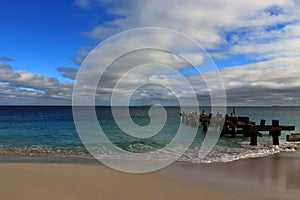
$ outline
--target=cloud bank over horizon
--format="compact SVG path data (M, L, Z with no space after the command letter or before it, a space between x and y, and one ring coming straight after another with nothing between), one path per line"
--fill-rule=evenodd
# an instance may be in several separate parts
M300 69L298 65L300 58L284 58L281 59L225 68L220 70L226 89L228 105L300 105L300 78L299 80ZM71 105L73 83L61 82L54 78L45 77L37 74L21 71L13 71L7 64L0 64L0 79L3 80L0 84L0 104L19 105L29 105L33 104L40 105ZM167 106L170 99L171 106L173 100L168 98L168 93L155 92L155 87L150 87L145 90L141 90L137 92L144 91L143 95L149 97L153 96L153 92L159 94L160 99L164 99ZM97 94L99 105L109 105L110 101L105 94L113 88L98 88ZM75 79L76 68L59 67L58 70L64 73L65 76L71 79ZM210 98L204 83L198 87L204 90L202 98ZM132 79L128 85L141 81L139 78ZM209 76L215 76L214 72L207 72ZM161 80L159 76L154 77ZM172 82L168 84L176 84Z

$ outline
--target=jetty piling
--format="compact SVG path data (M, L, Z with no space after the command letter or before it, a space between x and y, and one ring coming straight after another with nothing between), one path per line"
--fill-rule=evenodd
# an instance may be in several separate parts
M250 145L252 146L256 146L257 144L257 139L258 133L257 135L258 132L256 128L257 127L251 127L250 132Z
M257 145L257 136L261 137L263 135L260 131L267 131L272 137L273 145L279 145L279 136L281 135L281 131L291 131L295 130L295 126L288 126L280 125L279 120L272 119L272 125L266 125L266 121L263 119L260 120L260 124L257 125L249 119L249 117L240 116L236 117L235 110L234 108L230 116L226 115L224 118L219 112L215 117L212 113L208 115L203 111L200 115L194 112L189 113L187 112L181 112L182 121L189 125L197 127L201 126L204 132L207 132L209 126L219 126L220 123L224 124L223 128L221 132L221 136L227 135L229 134L233 138L240 134L246 137L250 137L250 145L255 146Z

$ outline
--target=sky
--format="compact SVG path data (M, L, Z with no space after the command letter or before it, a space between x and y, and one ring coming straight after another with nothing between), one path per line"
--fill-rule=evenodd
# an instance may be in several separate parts
M149 45L152 40L174 51L182 50L181 55L196 62L196 68L206 64L201 56L206 53L212 58L220 73L225 88L227 105L300 105L300 0L271 0L267 1L255 0L250 1L242 0L210 0L168 1L151 0L147 1L139 0L126 0L122 1L114 0L45 0L11 1L0 0L0 105L71 105L74 80L82 63L91 50L111 36L134 28L153 27L158 27L171 29L187 35L201 45L206 51L197 52L180 39L166 34L157 35L149 34L151 38L146 42L142 40L142 35L136 35L114 41L119 45L116 49L120 50L128 48L128 43L133 46L144 45ZM130 93L137 104L147 104L154 103L173 104L176 97L184 96L189 99L189 87L183 86L185 82L177 77L182 75L193 85L198 99L209 99L209 92L219 90L217 86L210 88L205 88L205 81L216 75L216 70L203 71L203 80L198 79L191 66L178 60L178 57L162 51L145 51L141 50L127 56L115 62L103 75L96 92L96 102L100 105L109 105L112 92L118 81L124 75L118 91L124 96ZM174 72L162 67L145 65L143 70L134 70L128 65L145 64L150 62L166 64L182 73L175 77ZM131 87L152 82L134 91ZM86 81L93 76L92 71L97 69L90 67L90 76L86 76ZM96 67L105 69L99 62ZM110 58L112 54L105 54L106 58ZM131 74L126 74L126 70L131 70ZM203 104L208 102L201 100Z

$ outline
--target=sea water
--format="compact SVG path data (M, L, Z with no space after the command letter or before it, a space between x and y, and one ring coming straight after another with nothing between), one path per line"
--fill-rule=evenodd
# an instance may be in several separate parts
M52 156L93 158L83 144L77 131L73 120L72 107L64 106L0 106L0 155L11 156L26 156L33 157L38 156L47 157ZM272 146L272 139L267 132L261 137L258 138L258 146L249 146L249 138L240 136L235 138L225 137L220 137L218 141L210 153L205 157L199 157L199 151L206 135L202 128L186 127L186 136L189 137L189 130L196 131L196 136L190 146L178 160L181 161L196 163L227 162L243 158L260 157L284 151L294 151L295 143L289 143L285 142L285 135L290 133L283 130L280 140L280 146ZM95 110L97 117L97 121L108 139L117 147L126 151L137 153L153 152L159 149L166 147L176 135L181 122L180 115L181 109L178 107L165 107L167 115L165 124L161 130L153 136L146 138L135 137L128 134L118 126L113 115L110 107L96 107ZM267 124L271 124L272 119L279 119L281 125L293 125L297 128L294 132L300 131L300 107L268 107L235 107L236 116L248 116L250 119L258 124L261 119L265 119ZM147 126L151 121L149 114L149 106L143 107L129 107L130 117L137 126ZM106 148L107 144L99 142L101 147L98 153L100 157L116 159L120 158L120 155ZM177 156L186 147L178 141L176 148L169 149L165 148L166 154L163 156ZM200 110L205 110L208 114L211 110L207 107L201 107ZM148 158L151 159L170 159L167 157L158 157ZM227 107L228 113L232 112L232 107ZM83 113L82 120L90 120L85 118ZM127 109L120 106L118 109ZM82 113L86 109L83 106Z

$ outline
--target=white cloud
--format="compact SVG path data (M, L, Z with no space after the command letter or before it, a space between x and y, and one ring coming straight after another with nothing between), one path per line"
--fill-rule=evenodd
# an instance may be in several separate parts
M223 69L221 72L225 85L229 104L234 104L247 105L250 100L252 105L270 105L274 104L291 105L300 105L300 70L299 65L300 61L300 57L293 57L291 58L284 58L251 64Z
M107 37L124 30L137 27L150 26L166 27L180 31L191 36L207 49L212 51L211 55L216 59L225 60L235 59L235 55L249 56L253 61L271 59L270 61L236 67L231 67L222 70L222 73L230 102L235 103L249 102L263 104L269 104L273 99L285 101L284 99L298 103L298 99L294 96L294 88L299 86L297 65L299 53L299 25L298 21L299 15L299 5L289 0L267 1L236 1L232 0L220 1L163 1L132 1L121 4L113 4L109 10L110 14L122 15L122 18L117 18L111 21L107 21L94 27L87 35L100 42ZM119 66L107 71L105 88L111 88L113 83L131 66L146 63L150 60L171 65L175 61L159 54L150 54L146 55L139 55L133 60L123 60ZM158 76L149 76L154 72L146 69L140 74L135 74L123 85L124 93L129 92L130 86L149 79L154 80L158 83L171 84L175 85L181 81L162 80L161 72L157 72ZM167 35L151 35L164 46L170 49L182 48L186 51L189 47L184 45L181 40ZM198 95L208 95L208 90L205 86L205 80L198 80L189 75L188 79L194 85ZM129 46L148 45L136 34L135 36L120 42L120 47L125 49ZM181 54L194 61L199 61L199 65L203 64L204 57L192 51ZM207 70L202 70L206 75L207 82L214 83L215 72ZM183 96L189 93L187 88L181 87L182 91L178 96ZM264 92L268 92L274 97L269 97L270 101L265 101ZM220 90L219 84L212 85L210 90ZM176 69L187 69L180 62ZM169 93L160 93L162 99L169 94ZM148 95L144 90L140 95L144 97ZM151 39L148 44L152 44ZM283 92L285 87L287 91ZM291 93L287 94L289 89ZM294 58L289 59L284 57Z
M299 56L300 39L300 4L292 0L283 0L265 1L257 0L251 1L243 0L239 1L231 0L227 0L221 1L217 0L205 1L198 0L184 1L180 0L166 1L153 0L149 1L104 1L84 0L85 4L95 8L101 5L105 5L109 13L115 16L121 16L97 25L90 31L84 34L94 40L99 42L117 33L133 28L150 26L170 28L186 34L190 36L206 49L211 51L210 55L215 59L228 61L233 60L240 55L253 62L262 60L275 59L286 57L294 57ZM179 40L168 35L163 35L159 34L156 39L165 47L169 49L183 48L184 44ZM125 40L121 47L126 47L126 44L143 44L138 35ZM81 63L82 59L88 54L84 53L80 53L80 58L77 58L77 64ZM192 55L191 51L189 56L192 60L197 54ZM161 59L158 55L157 60Z
M5 102L12 104L25 104L29 102L33 103L38 102L44 104L50 104L54 103L69 104L71 99L72 84L68 83L61 82L54 78L43 76L29 72L23 71L15 71L8 65L0 63L0 95L2 99L10 98L11 100ZM0 103L4 103L1 100ZM27 100L30 99L30 101Z
M91 55L87 61L82 64L85 66L80 73L82 75L77 81L84 90L81 91L82 100L88 100L89 92L92 91L92 84L91 80L99 79L97 72L103 72L97 91L97 99L100 104L109 104L111 95L114 89L118 88L118 93L122 94L118 100L119 104L125 103L126 96L135 94L135 100L139 99L144 101L155 100L159 98L163 101L168 103L170 95L169 91L162 87L158 87L157 85L162 85L170 88L177 89L176 94L181 97L190 98L191 93L186 93L190 88L183 84L185 82L182 75L180 75L180 70L191 68L190 64L173 54L163 50L151 49L146 49L131 51L115 60L111 64L107 69L105 65L106 60L110 60L112 56L110 49L108 51L104 51L101 58L97 52L102 52L101 46L99 49L94 50L95 55ZM203 56L191 53L184 54L183 52L182 56L198 64L202 64ZM110 47L112 51L116 52L124 48L121 44L117 51L115 46ZM135 93L136 89L141 90L138 86L144 88L142 92ZM147 91L144 86L150 83L151 87L147 86ZM137 94L142 96L138 98ZM120 84L120 79L123 82ZM120 85L116 86L117 82ZM185 95L180 93L185 92ZM123 40L120 41L122 44Z
M238 86L261 86L262 88L279 89L298 87L300 86L300 70L299 66L300 61L300 57L294 57L292 58L284 58L268 61L228 68L221 70L222 76L225 81L226 85L228 85L227 89L231 89L230 82L234 83L232 86L236 85L236 82Z
M298 65L300 62L300 57L295 57L291 58L284 58L244 65L222 69L221 72L227 93L228 103L236 105L270 105L274 104L291 105L300 105L300 69ZM102 86L98 87L96 96L98 104L108 104L116 82L122 77L123 79L119 92L124 95L132 94L135 101L141 104L150 102L170 104L175 102L175 96L182 98L188 98L193 95L195 90L201 103L205 103L209 102L209 92L206 86L205 80L193 75L186 76L187 80L193 85L194 91L182 84L183 80L179 77L174 77L171 71L158 66L159 74L153 70L156 66L149 67L145 66L134 72L129 73L125 75L113 73L114 69L117 69L124 60L119 60L107 74L101 82ZM13 71L8 65L0 64L0 103L10 102L12 104L69 104L71 99L72 89L72 84L60 82L56 79L22 71ZM212 82L217 74L214 72L205 72L206 81ZM156 83L156 84L145 85L140 88L133 93L132 89L137 85L142 85L147 82ZM217 93L220 88L218 83L214 86L210 88ZM177 88L176 92L167 89L157 85L158 84L172 88ZM73 70L64 69L66 73L70 72L72 74Z
M238 1L232 0L218 1L220 0L204 1L195 0L193 1L182 1L178 0L172 1L163 1L154 0L150 1L126 1L126 3L112 4L109 13L125 16L111 21L107 21L94 27L94 29L87 34L91 37L99 41L104 39L109 36L117 33L121 31L136 27L151 26L156 26L170 28L183 32L191 36L201 43L206 48L213 49L219 46L227 43L226 39L223 34L224 31L233 31L240 28L251 28L257 31L257 28L276 24L298 19L299 15L295 4L290 0L260 1L261 0L249 1ZM277 7L284 11L272 14Z

